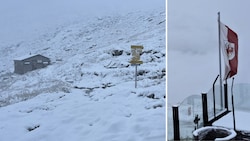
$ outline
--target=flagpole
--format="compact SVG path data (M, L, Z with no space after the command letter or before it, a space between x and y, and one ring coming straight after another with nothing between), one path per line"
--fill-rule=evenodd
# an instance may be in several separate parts
M221 61L221 45L220 40L221 42L221 38L220 34L221 36L220 27L220 12L218 12L218 27L219 33L218 31L219 35L219 68L220 82L220 90L221 104L221 110L223 107L223 99L221 98L223 98L222 94L223 96L222 91L222 76Z

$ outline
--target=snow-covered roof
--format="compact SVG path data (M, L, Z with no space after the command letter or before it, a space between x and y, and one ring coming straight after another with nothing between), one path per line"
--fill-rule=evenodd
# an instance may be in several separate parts
M14 60L23 60L34 56L41 55L39 54L28 54L30 55L25 55L14 58ZM43 56L42 54L41 56ZM47 57L46 56L46 58L47 58Z

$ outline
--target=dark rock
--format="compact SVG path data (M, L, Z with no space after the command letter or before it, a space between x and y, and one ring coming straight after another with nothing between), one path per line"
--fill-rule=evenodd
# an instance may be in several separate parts
M132 54L130 52L126 52L126 53L128 56Z
M155 95L153 94L151 94L146 97L153 99L155 98Z
M123 50L113 50L112 52L112 56L119 56L123 54Z
M33 127L28 127L27 129L28 131L32 131L40 127L40 125L37 125Z
M140 70L137 72L137 76L143 75L149 72L149 71L144 70Z

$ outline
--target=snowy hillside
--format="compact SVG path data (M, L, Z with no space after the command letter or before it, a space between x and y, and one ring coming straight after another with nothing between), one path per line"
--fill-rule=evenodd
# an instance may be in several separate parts
M92 18L82 21L60 26L53 31L45 34L37 39L10 44L0 44L1 59L0 70L0 116L0 128L1 140L23 141L44 140L48 141L61 140L86 140L97 141L101 140L152 141L161 141L165 140L165 55L166 48L165 41L165 10L156 10L147 12L135 12L120 16L108 16ZM51 59L52 64L45 68L29 72L23 75L14 74L14 65L13 58L29 54L41 54ZM131 57L130 45L143 45L144 47L141 59L144 63L138 67L138 88L134 89L134 76L135 68L129 64Z

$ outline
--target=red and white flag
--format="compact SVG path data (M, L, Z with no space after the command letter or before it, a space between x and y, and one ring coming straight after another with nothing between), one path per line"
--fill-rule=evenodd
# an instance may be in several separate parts
M220 22L220 31L221 31L220 35L220 39L221 49L224 57L225 67L225 71L224 80L226 80L228 75L228 79L236 74L237 74L238 60L238 37L236 33L227 26Z

